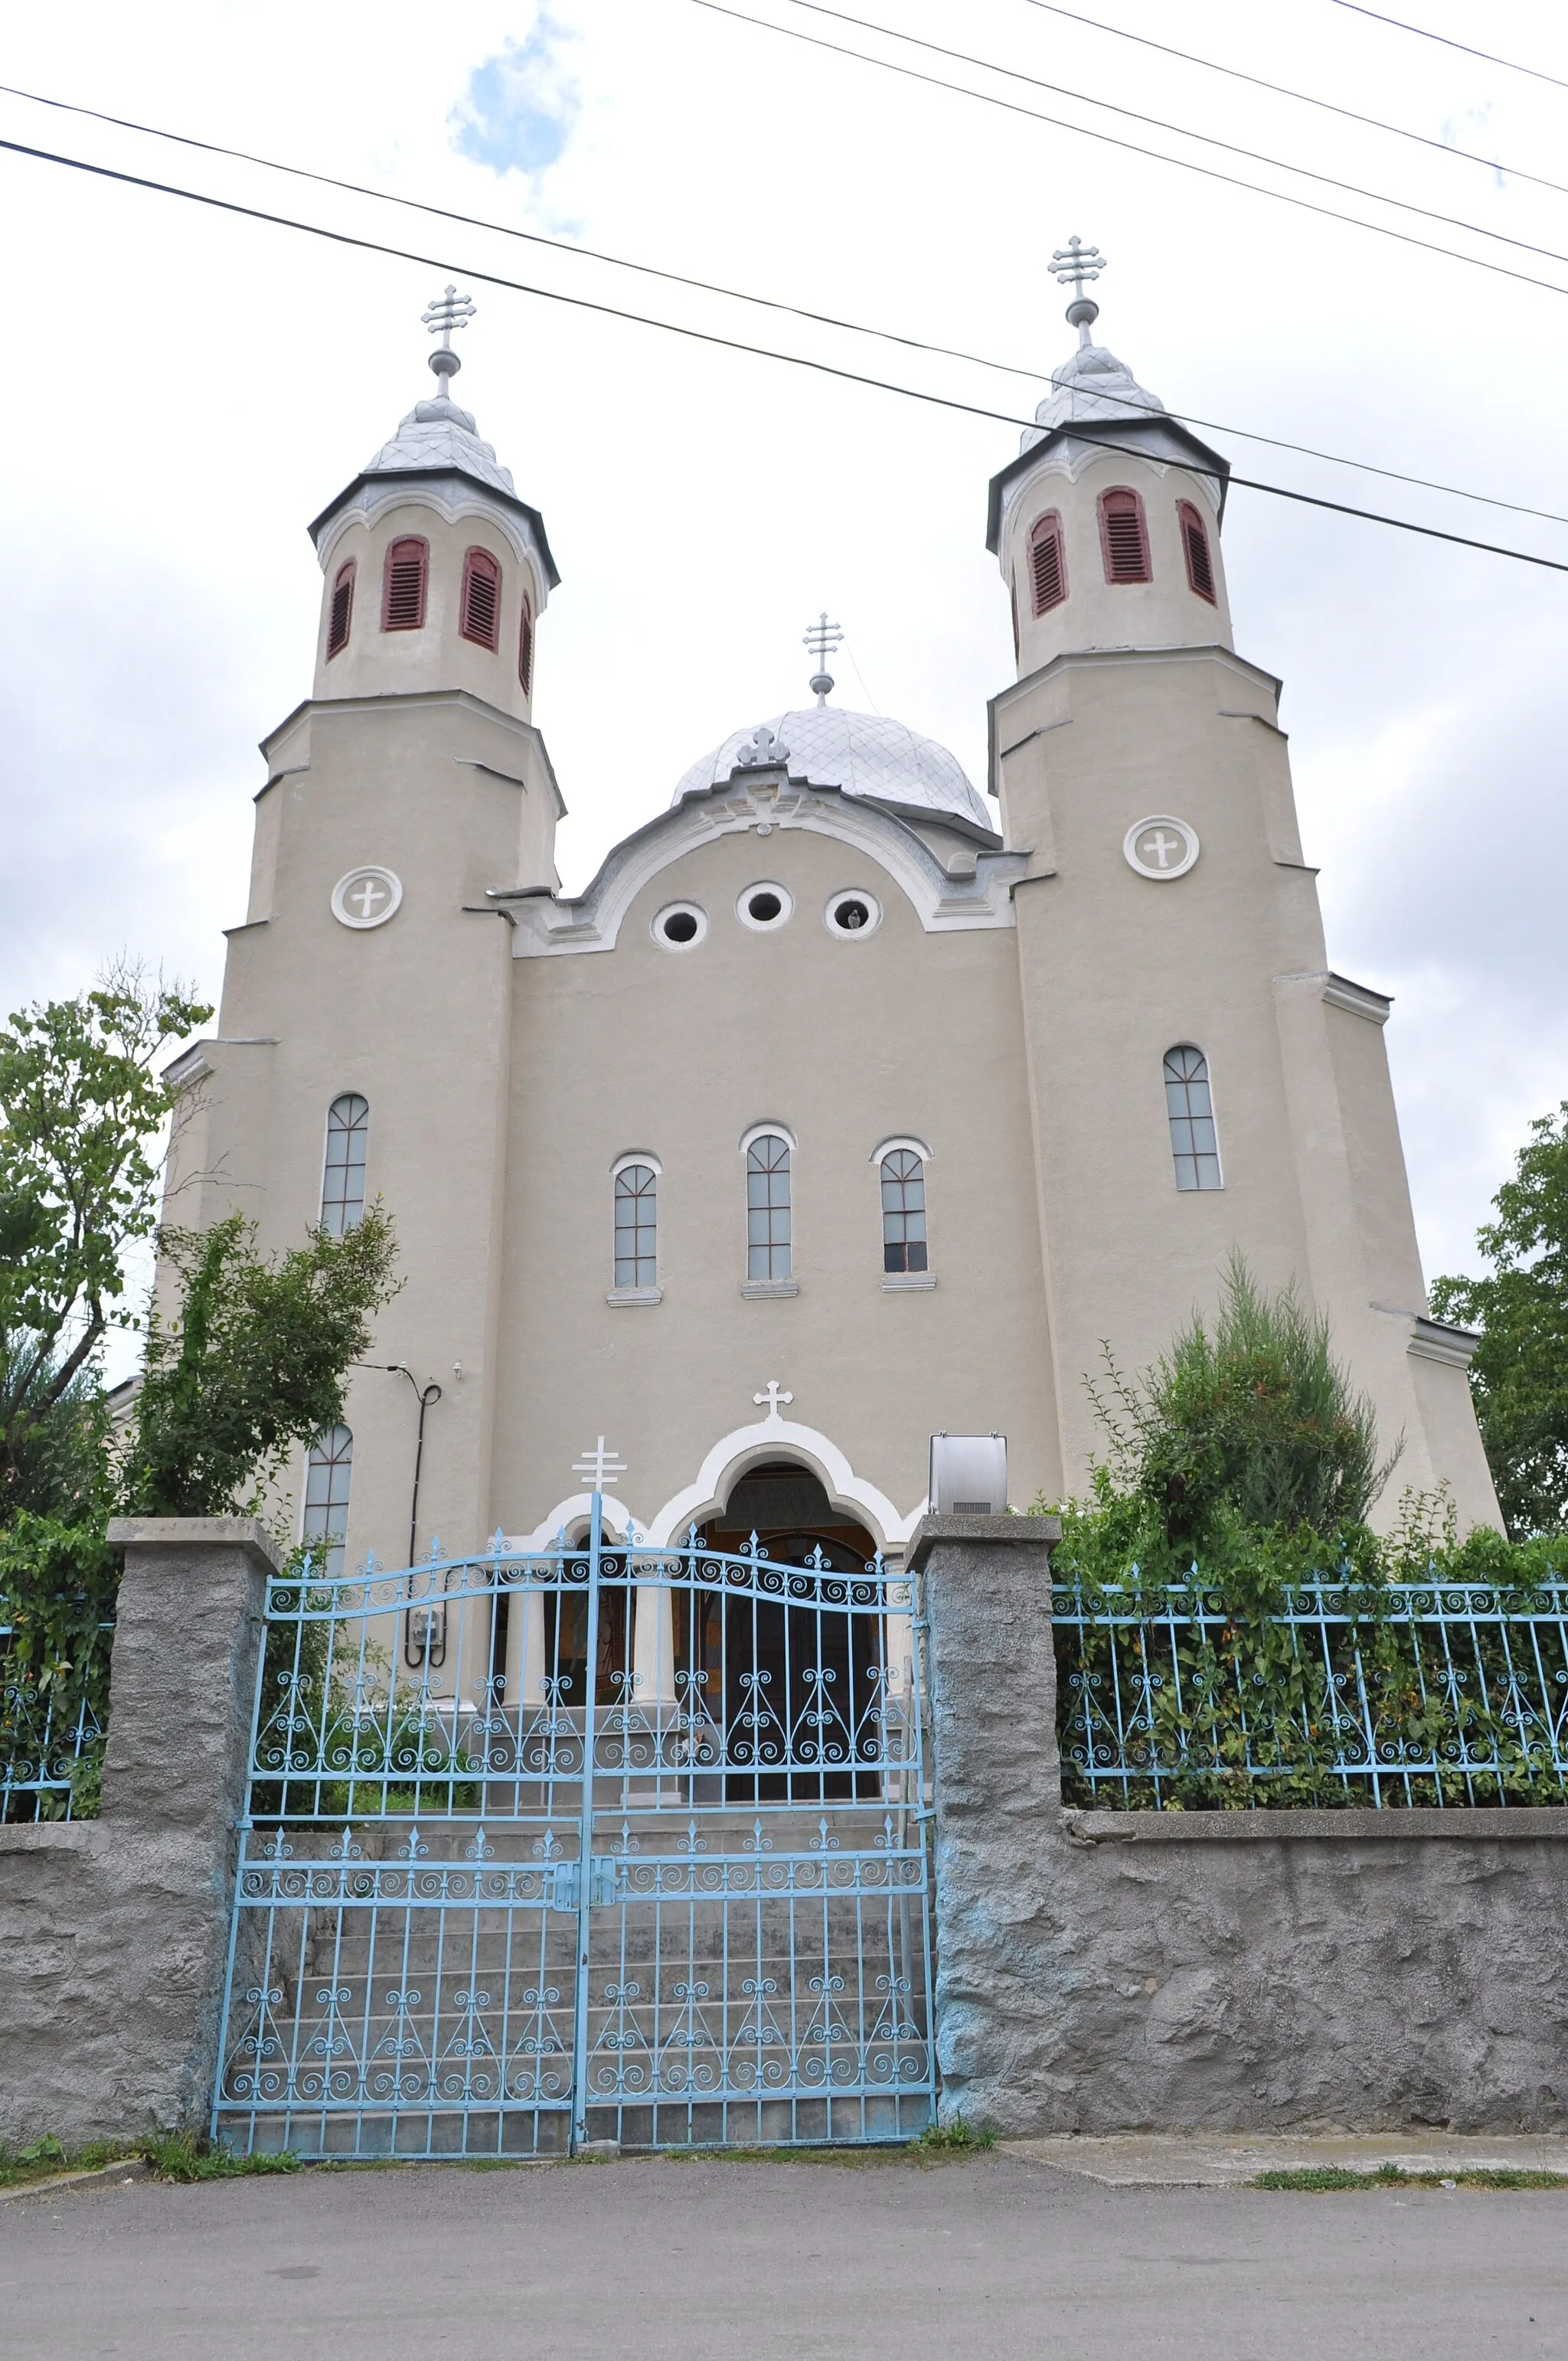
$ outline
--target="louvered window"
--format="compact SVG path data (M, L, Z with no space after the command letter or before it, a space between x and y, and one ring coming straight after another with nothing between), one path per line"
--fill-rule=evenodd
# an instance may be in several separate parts
M534 622L531 602L525 591L521 598L519 648L519 677L525 695L531 696L533 662L533 642Z
M1063 533L1060 514L1053 511L1037 521L1031 533L1029 549L1030 577L1034 615L1040 616L1065 599L1067 589Z
M501 577L500 568L494 557L482 549L471 548L466 555L463 576L460 626L462 636L492 651L498 647Z
M408 537L393 542L388 551L384 579L382 626L383 631L413 630L422 628L425 619L428 545L422 538Z
M1190 503L1180 502L1178 512L1190 586L1193 592L1212 603L1217 603L1213 571L1206 528L1197 510Z
M351 559L341 566L334 580L331 599L327 647L327 659L333 658L347 645L350 634L356 565Z
M1123 488L1102 494L1099 505L1106 580L1114 584L1144 583L1151 579L1147 537L1142 501L1135 491Z

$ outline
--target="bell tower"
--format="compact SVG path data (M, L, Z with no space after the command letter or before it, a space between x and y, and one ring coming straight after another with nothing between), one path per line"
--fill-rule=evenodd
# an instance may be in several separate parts
M1104 258L1075 238L1049 266L1072 292L1066 317L1080 335L1014 459L991 484L989 541L1013 597L1018 679L991 704L992 767L1009 847L1029 857L1014 896L1042 1235L1063 1463L1076 1489L1102 1444L1084 1387L1107 1339L1121 1367L1135 1373L1165 1350L1195 1307L1212 1305L1227 1257L1239 1251L1266 1288L1295 1283L1330 1314L1337 1350L1376 1405L1383 1450L1404 1447L1385 1514L1402 1487L1452 1482L1464 1524L1497 1519L1465 1382L1469 1339L1430 1320L1382 1034L1389 1001L1329 969L1315 882L1299 840L1277 680L1235 652L1220 543L1229 466L1091 337Z
M311 695L262 741L268 776L257 797L248 915L230 931L219 1036L192 1053L188 1080L203 1083L170 1179L174 1219L204 1227L234 1206L258 1222L265 1249L298 1245L332 1203L331 1160L349 1134L365 1201L380 1197L397 1227L401 1290L378 1320L373 1367L355 1372L348 1399L347 1552L400 1565L409 1554L415 1433L406 1373L438 1391L424 1426L416 1546L477 1547L487 1532L513 986L509 897L553 890L559 792L532 710L537 626L558 579L543 522L450 391L460 361L452 342L475 308L451 286L424 313L437 386L310 526L324 583Z

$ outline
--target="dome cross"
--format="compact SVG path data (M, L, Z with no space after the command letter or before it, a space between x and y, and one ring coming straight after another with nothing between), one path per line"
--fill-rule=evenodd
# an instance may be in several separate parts
M1075 292L1065 314L1069 323L1079 327L1080 349L1091 344L1090 330L1099 314L1099 305L1084 293L1085 284L1096 280L1107 263L1096 246L1085 247L1075 234L1065 248L1056 250L1047 269L1063 288L1070 285Z
M460 358L451 347L452 333L467 325L478 308L467 295L459 296L454 284L448 284L440 297L432 302L421 317L432 335L440 335L443 342L429 357L429 366L442 382L443 396L447 394L446 382L461 367Z
M842 642L845 635L838 623L829 621L826 609L822 610L817 620L803 637L803 644L816 655L817 669L807 685L817 696L818 706L825 706L828 695L835 686L834 678L826 669L828 656Z

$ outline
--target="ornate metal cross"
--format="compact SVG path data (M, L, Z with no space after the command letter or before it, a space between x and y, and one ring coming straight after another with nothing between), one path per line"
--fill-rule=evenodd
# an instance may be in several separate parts
M466 325L477 311L477 306L467 295L459 296L454 284L448 284L440 297L433 302L421 316L430 334L442 335L444 349L450 350L452 332Z
M605 1437L601 1434L597 1438L596 1445L573 1466L573 1473L590 1480L594 1490L600 1490L615 1485L620 1474L627 1472L627 1465L614 1449L607 1449Z
M1047 268L1049 272L1064 288L1070 284L1076 297L1081 297L1085 284L1096 280L1106 265L1106 260L1095 246L1084 247L1075 234L1065 248L1056 250Z
M816 655L818 670L825 669L827 659L843 641L844 633L837 623L830 623L826 610L822 610L817 622L811 626L803 637L803 643Z

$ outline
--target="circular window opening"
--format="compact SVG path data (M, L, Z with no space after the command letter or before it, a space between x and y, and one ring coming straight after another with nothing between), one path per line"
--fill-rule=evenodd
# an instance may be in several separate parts
M756 931L776 928L785 922L793 913L793 899L785 887L774 881L760 881L745 888L738 898L735 910L743 924Z
M851 890L838 894L829 901L825 916L830 931L851 936L870 933L881 923L882 908L875 897L864 891Z
M689 950L701 941L707 930L707 916L697 906L678 904L668 906L658 913L652 924L656 941L672 950Z

